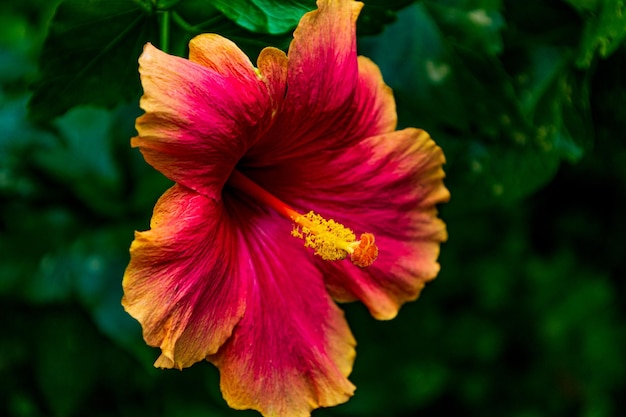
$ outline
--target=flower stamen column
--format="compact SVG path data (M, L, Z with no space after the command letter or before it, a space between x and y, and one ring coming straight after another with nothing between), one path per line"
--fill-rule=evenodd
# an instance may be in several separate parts
M273 208L276 212L292 221L296 225L291 234L295 237L302 238L305 242L305 246L314 249L315 253L325 260L341 260L349 256L353 264L360 267L370 266L375 260L378 254L378 249L375 243L374 235L370 233L363 233L358 241L353 231L332 219L328 220L312 211L306 214L300 213L235 169L229 179L228 184L252 197L257 201Z

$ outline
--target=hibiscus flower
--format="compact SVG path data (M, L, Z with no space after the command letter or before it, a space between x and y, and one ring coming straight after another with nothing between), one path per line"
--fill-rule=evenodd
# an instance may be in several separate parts
M148 232L136 232L123 282L125 309L142 324L145 342L162 350L155 367L182 369L205 359L219 367L222 394L232 408L258 410L265 416L291 417L308 416L313 409L344 403L356 389L348 379L355 356L355 340L337 302L361 300L376 319L392 319L403 303L416 299L425 283L437 276L439 245L447 238L445 225L437 216L436 204L447 201L450 195L443 184L443 153L425 131L412 128L397 131L394 99L374 62L356 54L355 22L363 3L346 0L318 0L318 9L302 16L287 54L273 47L262 50L255 67L233 42L214 34L199 35L189 43L189 60L166 54L147 43L139 61L144 94L139 105L146 111L137 120L132 146L139 148L148 163L176 183L157 202Z

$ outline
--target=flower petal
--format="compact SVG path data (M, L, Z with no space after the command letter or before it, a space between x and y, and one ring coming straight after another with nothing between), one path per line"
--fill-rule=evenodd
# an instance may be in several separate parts
M313 408L343 403L353 394L354 387L347 379L355 357L355 341L340 310L328 295L321 275L309 259L306 250L290 237L291 226L289 221L226 188L221 203L181 186L175 184L157 203L149 231L137 233L131 248L131 260L124 278L124 308L142 324L146 341L149 345L161 347L162 353L155 366L184 368L206 357L220 368L222 390L231 407L256 409L268 416L308 416Z
M334 216L359 232L370 232L374 234L379 248L378 258L370 268L359 269L347 264L322 264L331 294L338 300L358 298L368 307L373 316L379 319L390 319L394 317L403 303L417 298L425 283L433 279L439 271L438 259L440 243L447 239L445 224L437 216L436 204L448 201L450 195L443 183L444 173L441 165L445 162L444 154L425 131L414 129L406 129L395 133L370 138L363 143L361 151L371 156L358 164L358 150L351 156L346 156L341 165L354 166L349 175L339 174L338 182L345 186L343 205L335 196L336 204L330 204L326 201L317 203L329 210L329 216ZM332 193L332 187L316 191L315 195L322 198ZM319 179L319 184L324 184L324 179Z
M274 47L266 47L261 52L257 60L257 64L261 75L268 86L273 101L272 106L273 110L272 117L279 111L283 103L287 87L288 58L284 52Z
M294 33L288 52L290 64L288 77L289 97L298 108L297 110L314 110L322 108L328 110L337 109L350 98L356 84L358 69L356 58L356 21L364 3L341 0L317 0L318 9L305 14L301 19Z
M348 327L342 312L329 297L319 271L314 267L305 250L288 236L291 226L289 222L272 213L254 222L254 228L246 231L245 236L257 236L248 240L249 251L255 255L244 260L251 265L253 279L248 290L246 313L234 330L233 335L211 360L220 368L222 393L230 406L239 409L256 409L265 416L282 417L308 417L312 409L344 403L353 393L354 387L346 377L351 371L355 355L355 341Z
M122 302L127 312L141 323L145 340L149 345L162 348L162 355L154 365L161 367L182 369L215 353L230 335L245 311L246 279L248 272L239 258L251 256L236 244L239 238L233 225L235 221L221 203L176 184L164 194L157 203L151 223L151 231L137 232L131 247L131 259L123 278L124 297Z
M290 159L305 158L309 155L325 149L334 149L353 146L361 138L394 131L396 124L395 102L390 88L384 84L378 67L368 59L356 56L356 39L355 22L363 3L350 1L320 0L318 10L305 14L296 30L288 54L289 63L285 101L272 127L248 154L245 159L251 161L248 166L269 166Z
M281 165L280 169L254 172L255 181L270 187L270 191L302 212L312 210L329 219L333 219L352 229L358 235L364 232L374 233L379 250L378 258L371 267L363 269L357 268L348 261L328 262L315 258L319 268L324 271L327 285L333 297L339 301L362 300L377 319L388 319L394 317L402 303L416 299L425 282L434 278L440 269L437 260L440 243L447 239L445 225L437 216L436 204L449 200L449 193L443 184L444 173L442 167L445 159L441 150L425 131L415 129L404 130L368 138L350 150L328 151L314 155L306 160Z
M140 105L147 112L137 119L136 127L139 135L131 140L131 145L139 147L147 161L170 179L210 197L219 199L221 190L230 173L241 157L267 126L274 111L268 87L258 75L248 58L230 41L217 35L202 35L190 41L190 53L192 61L169 55L147 43L139 60L141 77L144 93Z

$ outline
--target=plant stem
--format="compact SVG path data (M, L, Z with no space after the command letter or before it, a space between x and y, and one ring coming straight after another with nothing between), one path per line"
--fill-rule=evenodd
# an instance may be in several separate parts
M170 23L170 13L169 9L159 13L160 33L160 49L165 52L169 52Z

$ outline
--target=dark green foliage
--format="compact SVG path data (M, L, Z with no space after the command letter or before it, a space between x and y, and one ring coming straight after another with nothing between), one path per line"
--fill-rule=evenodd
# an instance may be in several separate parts
M595 56L598 55L603 58L607 57L617 50L626 36L626 3L622 0L603 0L599 1L571 0L566 1L574 6L583 17L593 17L586 19L577 62L581 67L589 67L592 63Z
M358 388L355 398L343 406L314 412L313 416L346 416L615 417L625 410L626 292L626 139L626 9L620 0L393 0L368 0L358 23L360 52L374 59L397 98L400 125L426 128L444 149L451 202L440 208L450 236L441 253L442 274L427 286L419 300L404 307L394 321L376 322L359 303L344 306L359 345L352 379ZM201 32L216 32L235 40L254 60L259 51L268 44L287 49L295 22L315 4L311 1L248 0L62 1L29 0L0 2L0 299L3 334L0 338L0 415L13 417L72 416L254 416L258 413L229 410L220 396L217 370L204 362L182 372L156 370L151 365L159 353L143 344L139 325L123 311L121 282L134 230L146 230L155 201L170 184L129 147L139 109L138 55L147 40L185 57L188 39Z
M149 11L137 3L124 0L67 0L60 3L52 22L40 60L41 74L30 102L31 114L36 121L46 120L63 113L75 105L88 104L111 107L122 101L138 97L140 92L138 80L136 59L139 55L145 42L154 40L156 25L150 19Z

